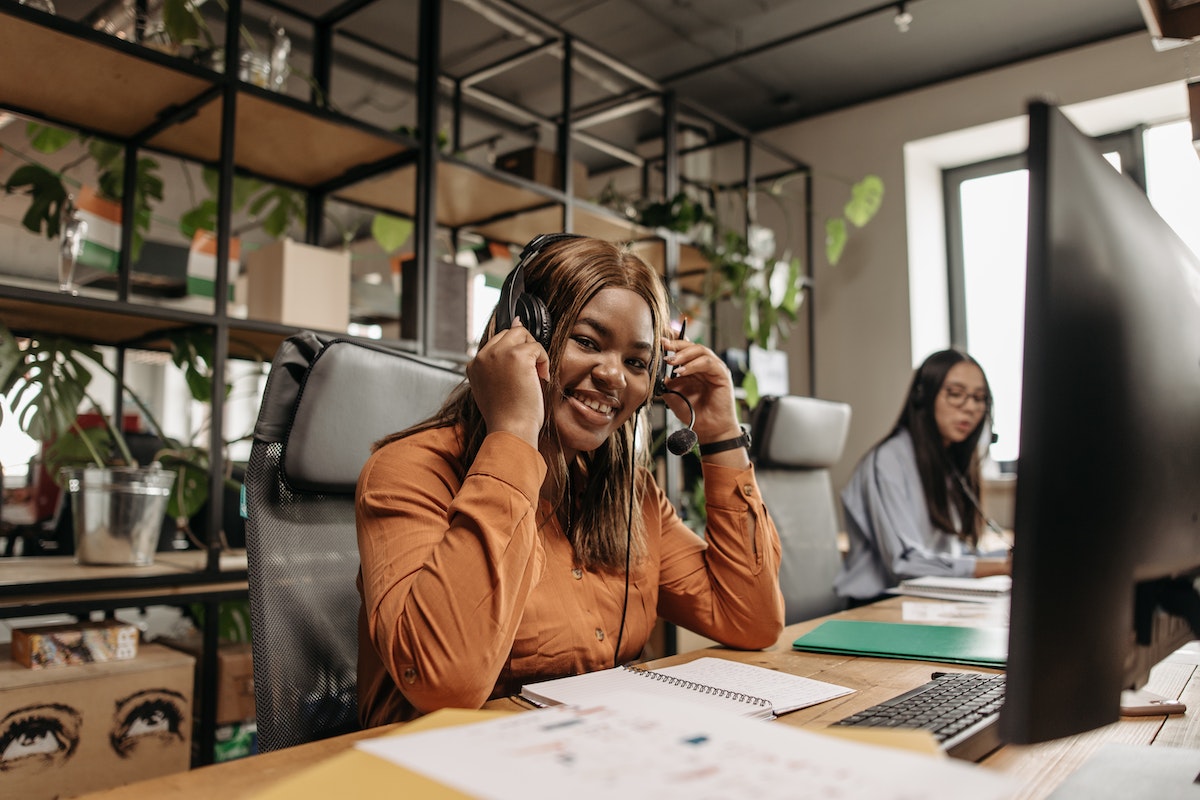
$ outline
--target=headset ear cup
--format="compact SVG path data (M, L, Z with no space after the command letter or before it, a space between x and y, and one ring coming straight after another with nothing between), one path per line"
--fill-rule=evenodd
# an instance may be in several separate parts
M914 408L921 408L925 402L925 392L923 384L918 383L914 388L910 400L911 403Z
M516 314L530 333L543 347L548 352L550 348L552 328L550 314L544 303L537 297L528 293L522 293L515 301Z

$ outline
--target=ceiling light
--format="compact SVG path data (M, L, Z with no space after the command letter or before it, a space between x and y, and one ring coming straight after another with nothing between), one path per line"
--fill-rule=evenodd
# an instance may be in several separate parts
M906 10L906 3L902 2L897 4L897 13L894 18L894 23L900 33L906 33L909 31L913 18L912 14Z

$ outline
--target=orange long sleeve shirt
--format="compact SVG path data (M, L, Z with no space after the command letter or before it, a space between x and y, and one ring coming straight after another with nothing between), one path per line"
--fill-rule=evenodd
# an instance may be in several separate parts
M561 528L538 494L547 470L542 456L523 439L503 432L487 436L471 469L464 474L458 430L442 427L395 441L373 454L360 473L356 505L360 562L359 668L358 697L360 722L367 727L407 719L443 707L479 708L487 699L514 693L526 682L612 667L625 591L625 575L581 569ZM646 644L658 616L734 648L755 649L774 644L783 624L783 603L778 584L780 546L777 533L762 503L752 470L703 465L708 518L707 543L684 525L659 487L652 482L641 507L647 530L647 557L631 566L628 607L619 661L635 659Z

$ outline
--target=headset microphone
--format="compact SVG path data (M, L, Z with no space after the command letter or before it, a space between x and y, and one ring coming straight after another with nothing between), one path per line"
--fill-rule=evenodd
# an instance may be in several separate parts
M673 394L681 398L687 406L690 413L690 420L687 427L673 432L667 437L666 444L669 451L674 455L681 456L691 451L697 443L698 438L693 429L695 421L695 411L689 400L679 392L672 390L666 390L662 394Z
M677 456L681 456L691 451L696 445L698 438L693 429L695 421L695 412L691 403L684 395L677 391L667 389L665 382L668 376L668 369L666 361L666 351L659 363L658 374L655 381L654 392L654 397L660 397L666 394L675 394L686 404L690 414L690 420L686 428L674 432L667 437L666 444L669 452ZM682 339L686 333L687 319L685 316L677 338Z

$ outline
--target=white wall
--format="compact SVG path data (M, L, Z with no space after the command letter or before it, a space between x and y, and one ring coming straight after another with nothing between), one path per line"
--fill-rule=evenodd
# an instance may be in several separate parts
M860 454L887 432L898 414L913 364L947 342L944 289L920 288L910 298L910 274L919 263L936 284L944 270L944 250L940 237L940 203L929 199L930 190L940 199L940 184L906 185L906 144L957 131L1021 117L1027 101L1038 96L1064 106L1173 82L1181 86L1187 78L1187 48L1156 52L1148 35L1138 34L832 113L769 131L762 137L814 166L814 215L818 227L829 217L840 215L850 184L869 172L881 176L886 188L881 212L865 229L853 232L839 266L830 267L819 246L815 255L816 396L851 403L853 418L845 455L833 473L835 488L843 486ZM802 335L794 335L786 342L795 370L806 344ZM934 334L922 333L914 347L911 319L915 312L918 322L933 322ZM926 224L910 242L909 216ZM980 159L980 154L963 152L961 164ZM908 209L906 195L922 207Z

